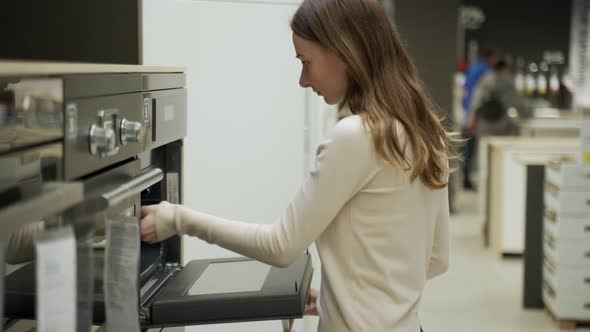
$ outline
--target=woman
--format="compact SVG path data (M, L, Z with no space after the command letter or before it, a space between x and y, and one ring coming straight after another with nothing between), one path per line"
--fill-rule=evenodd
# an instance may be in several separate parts
M417 78L416 70L394 29L376 0L307 0L302 3L291 23L294 47L303 66L300 81L302 87L311 88L327 102L350 110L353 115L343 119L332 130L329 141L318 148L316 167L286 210L273 224L253 224L227 220L166 202L142 209L142 240L150 242L159 241L175 234L187 234L275 266L287 266L315 240L322 264L322 280L318 302L316 289L311 294L305 312L320 315L319 331L388 331L419 332L418 305L426 280L446 271L448 262L448 148L450 140Z

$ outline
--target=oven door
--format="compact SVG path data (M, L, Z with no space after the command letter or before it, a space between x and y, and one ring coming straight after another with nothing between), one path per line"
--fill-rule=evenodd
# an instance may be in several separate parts
M139 319L142 328L181 326L230 322L289 319L302 317L312 277L313 268L309 254L303 255L287 269L275 268L248 258L220 259L212 259L192 261L182 267L176 259L177 255L176 237L157 244L141 244L140 269L138 284ZM90 187L99 189L89 195L107 198L110 202L107 218L117 218L121 216L138 220L140 205L155 204L178 194L170 193L170 188L162 178L162 173L159 168L145 168L140 172L138 161L134 162L86 183ZM101 288L104 264L104 253L95 252L96 262L96 283L94 321L99 323L104 321L105 303ZM143 190L142 199L137 195Z
M143 203L154 204L166 199L166 191L161 188L165 185L163 171L156 167L150 167L140 170L140 160L136 159L128 163L88 179L84 183L88 197L97 197L106 201L108 208L105 219L117 222L124 220L139 225L140 209L142 205L142 193L152 193ZM168 241L155 244L140 243L140 253L138 258L137 291L138 315L141 320L149 310L143 305L157 290L180 264L170 260ZM104 271L108 263L106 243L104 239L106 224L96 226L94 241L94 297L93 318L94 324L101 324L105 322L108 310L105 306Z
M141 244L138 260L137 290L138 317L142 328L181 326L229 322L288 319L302 317L312 275L311 259L307 253L288 268L283 269L275 268L247 258L198 260L190 262L183 267L173 258L178 256L176 247L167 244L169 240L156 244ZM127 221L139 223L140 208L142 204L155 204L165 199L169 192L164 189L163 172L158 168L140 169L140 161L136 159L83 180L86 200L102 200L107 206L106 219L119 220L125 217ZM35 315L35 272L33 263L13 273L6 278L7 300L6 317L32 319ZM104 286L104 269L109 266L105 259L106 249L101 237L105 223L96 222L92 231L94 235L92 256L93 262L93 323L104 324L106 317ZM81 226L82 220L71 220L78 223L78 229L89 229ZM77 237L83 237L82 232L77 232Z
M83 200L83 187L81 183L72 182L68 183L62 182L62 168L63 145L59 143L51 143L19 151L0 154L0 242L7 242L7 257L9 262L18 261L21 254L12 250L17 246L12 235L30 224L50 216L58 214Z
M162 288L158 294L149 305L150 311L149 321L142 321L144 327L162 327L265 320L282 320L302 318L311 281L313 270L309 254L303 254L288 268L275 268L251 259L242 257L226 259L211 259L191 261L174 275Z
M93 322L98 323L105 322L105 310L103 286L103 279L105 248L105 221L109 219L126 218L130 219L139 225L139 216L141 204L141 192L148 188L161 185L163 173L159 168L151 168L140 170L140 162L137 158L118 166L80 180L79 189L80 197L84 197L83 203L65 211L60 217L63 223L72 224L75 231L79 256L81 244L91 235L91 253L84 256L85 260L81 261L78 257L79 265L87 267L85 271L79 269L78 282L86 280L94 286L91 287L93 302ZM5 317L19 319L34 319L35 315L36 284L35 279L35 266L34 262L24 266L5 277L6 310ZM139 284L137 288L165 264L166 256L166 243L152 245L142 244L140 254L137 258L139 268L137 276ZM99 213L96 217L89 218L87 206L96 205L91 203L97 203L103 212ZM33 211L20 211L30 219L31 214L40 214ZM42 201L46 204L50 197Z
M23 149L18 151L4 152L0 149L0 277L0 314L12 308L10 303L4 308L5 294L4 281L5 267L9 267L5 272L10 272L16 267L12 265L31 259L35 249L29 244L34 241L29 235L28 229L35 229L42 219L62 212L83 200L83 187L81 183L61 183L61 164L63 149L61 143L49 143L32 148ZM6 133L5 128L0 128L0 135ZM2 105L0 101L0 117L2 117ZM5 262L11 265L5 266Z
M140 265L137 284L139 322L142 328L181 326L228 322L289 319L302 317L312 275L311 259L307 253L286 269L275 268L247 258L194 260L183 267L176 260L178 247L174 245L177 237L155 244L141 243ZM160 168L150 167L140 170L140 160L135 160L84 182L88 197L100 197L108 202L107 219L120 220L122 216L131 222L139 222L140 205L155 204L177 194L171 193ZM107 311L103 289L106 285L103 280L104 269L111 267L105 258L105 249L94 248L95 265L94 322L101 323L105 321Z

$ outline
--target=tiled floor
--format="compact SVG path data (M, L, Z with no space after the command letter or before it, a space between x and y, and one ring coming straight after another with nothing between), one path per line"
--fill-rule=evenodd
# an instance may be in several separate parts
M421 308L421 318L425 332L530 332L549 332L560 331L556 324L544 310L523 310L521 305L522 291L522 260L518 258L500 260L485 249L482 244L481 229L482 217L477 208L478 197L472 193L461 193L457 202L460 212L452 217L451 229L452 235L450 270L444 275L429 282L425 291ZM576 331L590 331L587 326Z

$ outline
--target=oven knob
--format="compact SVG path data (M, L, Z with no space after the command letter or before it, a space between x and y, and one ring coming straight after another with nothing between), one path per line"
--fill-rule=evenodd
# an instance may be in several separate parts
M134 121L130 121L124 118L122 118L120 126L121 127L120 134L120 138L121 144L125 145L128 142L139 142L143 135L143 127L141 123Z
M102 127L95 124L91 126L89 135L90 149L90 153L94 155L98 155L101 157L112 156L118 152L118 148L116 140L116 135L115 131L112 127L112 125L106 125Z

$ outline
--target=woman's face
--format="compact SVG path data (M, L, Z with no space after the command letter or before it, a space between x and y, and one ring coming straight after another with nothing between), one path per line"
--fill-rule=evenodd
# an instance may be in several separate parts
M316 94L323 97L326 103L332 105L337 104L344 98L347 88L348 78L345 64L336 54L329 50L314 42L306 40L293 33L293 43L297 54L297 58L301 61L303 66L299 82L300 86L304 88L311 87Z

